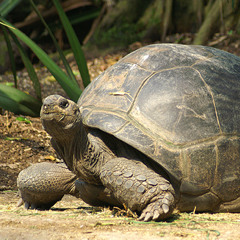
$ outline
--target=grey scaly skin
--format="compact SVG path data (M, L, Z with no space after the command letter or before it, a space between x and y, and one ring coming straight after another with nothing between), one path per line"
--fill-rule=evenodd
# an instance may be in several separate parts
M20 172L17 179L17 185L19 190L20 196L22 201L19 201L18 205L24 203L27 209L31 208L32 209L38 208L39 209L48 209L52 206L58 201L62 199L65 194L70 194L78 197L78 192L76 188L74 183L77 179L77 177L67 169L65 163L59 164L46 163L41 163L35 164L27 168Z
M85 182L80 179L74 174L68 170L67 166L63 163L57 163L42 162L33 165L21 171L17 179L17 184L19 191L20 197L20 201L18 202L18 206L24 204L25 209L36 209L45 210L49 209L58 201L60 201L65 194L69 194L81 199L87 203L94 206L120 206L120 204L113 196L108 189L102 186L96 186Z
M122 142L99 130L88 128L83 125L79 108L75 103L58 95L53 95L45 98L41 112L41 118L44 129L52 136L52 144L58 154L64 161L68 167L77 177L90 184L106 187L120 203L127 206L133 211L137 211L140 215L139 219L144 221L164 219L170 216L174 208L175 201L173 188L167 179L154 171L146 164L150 161L144 155Z

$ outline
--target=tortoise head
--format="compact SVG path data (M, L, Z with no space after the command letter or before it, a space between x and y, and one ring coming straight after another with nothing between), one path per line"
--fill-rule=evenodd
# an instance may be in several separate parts
M63 97L59 95L51 95L44 99L40 114L42 124L45 130L54 138L67 138L67 135L71 136L71 135L75 133L77 128L78 128L81 121L80 113L78 105L74 102Z

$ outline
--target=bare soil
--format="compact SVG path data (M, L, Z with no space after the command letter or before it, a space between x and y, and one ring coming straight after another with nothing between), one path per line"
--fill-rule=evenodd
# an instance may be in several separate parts
M16 203L18 199L16 192L2 192L0 195L0 239L15 240L46 240L66 240L70 239L87 240L120 240L137 239L141 240L176 239L220 239L225 240L240 239L240 214L211 214L175 213L172 218L167 221L143 223L137 221L133 218L125 216L118 216L115 211L104 208L98 208L89 206L80 200L70 196L66 196L49 211L26 210L22 207L16 207Z
M108 240L142 239L146 240L159 239L240 239L240 214L209 214L181 213L175 212L172 218L167 221L146 223L140 222L129 216L126 212L115 209L99 208L89 206L80 200L70 196L66 196L49 211L26 210L22 207L16 207L18 201L16 179L19 172L23 169L35 163L45 161L57 161L55 154L49 142L50 138L42 129L40 119L36 118L26 117L31 122L23 121L19 121L18 116L5 111L0 116L0 240L28 240L33 239L40 240L44 239L55 240L68 239L93 240ZM117 53L117 55L100 58L89 61L88 64L92 78L93 78L120 59L122 55ZM64 95L62 91L49 75L45 68L38 67L38 74L41 79L43 87L43 95L46 96L57 92ZM31 86L24 70L19 74L22 88L28 92L32 92ZM10 77L6 75L1 77L1 82L8 81Z

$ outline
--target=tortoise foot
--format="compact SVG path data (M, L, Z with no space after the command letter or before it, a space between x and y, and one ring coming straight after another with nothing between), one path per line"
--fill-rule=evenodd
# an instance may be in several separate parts
M145 209L142 212L139 218L137 219L140 221L148 221L155 220L153 221L162 220L168 218L172 214L174 203L174 196L169 192L165 193L167 194L161 195L157 198L159 199L151 199L155 202L153 202L147 205Z
M160 220L168 218L171 215L175 205L174 190L172 186L167 179L156 173L152 170L139 161L131 160L123 158L117 158L111 160L104 165L102 172L100 176L103 183L107 188L111 191L118 201L124 204L133 211L140 213L139 220L143 221Z

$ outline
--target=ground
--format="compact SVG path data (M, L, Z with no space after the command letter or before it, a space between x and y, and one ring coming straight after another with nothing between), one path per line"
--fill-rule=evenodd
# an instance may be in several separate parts
M50 138L44 130L42 130L40 119L36 118L18 116L3 110L0 116L0 239L16 240L23 240L34 239L38 240L47 239L57 240L66 239L116 240L129 239L173 239L240 239L240 214L181 213L175 212L172 218L167 221L159 222L142 223L130 216L128 212L117 209L97 208L89 206L80 200L70 196L66 196L49 211L25 210L23 206L17 207L16 205L19 199L17 193L16 179L19 172L34 163L45 161L58 161L54 152L50 144ZM120 59L123 53L112 55L88 61L91 77L93 78ZM41 66L36 67L38 75L41 76L44 97L50 94L56 93L64 94L55 81L50 77L46 69ZM22 71L18 74L22 89L31 93L31 85L28 80L25 71ZM1 82L8 81L9 77L7 74L1 77ZM239 49L239 41L235 49Z
M0 193L0 239L17 240L46 240L76 240L121 240L136 239L140 240L177 239L220 239L225 240L240 239L240 214L213 214L175 213L172 218L167 221L145 223L137 221L133 218L125 216L117 216L121 212L102 208L91 207L81 201L71 196L65 196L63 200L59 202L49 211L26 210L22 207L16 207L16 203L18 199L16 192L11 191Z

